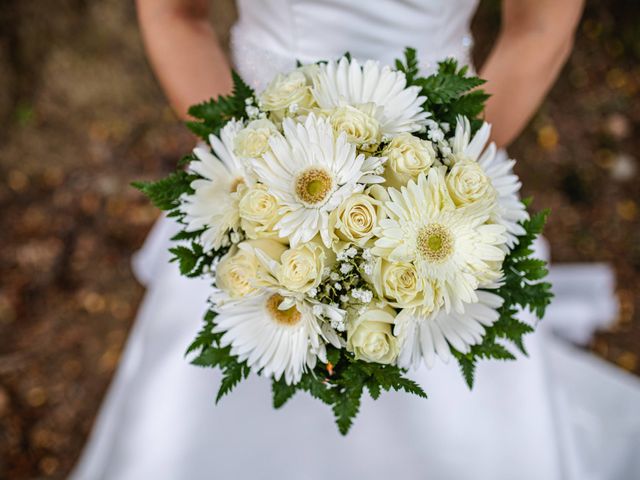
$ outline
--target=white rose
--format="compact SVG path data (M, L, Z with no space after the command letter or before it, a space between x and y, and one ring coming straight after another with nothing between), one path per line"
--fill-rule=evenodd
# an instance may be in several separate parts
M325 266L328 262L328 252L319 244L314 241L312 241L298 247L288 249L282 253L275 277L279 284L289 290L303 293L316 286L320 283Z
M300 108L309 108L314 104L314 100L312 96L309 80L304 71L296 70L286 75L278 74L260 96L260 105L263 110L271 112L276 120L282 120L290 106L295 105Z
M480 200L494 201L496 193L490 180L484 172L481 166L476 162L467 161L456 163L446 175L446 182L447 188L451 197L457 206L473 203Z
M234 150L235 154L241 157L257 158L264 154L269 148L268 142L271 135L277 131L276 126L270 121L266 119L259 119L251 122L243 129L238 132L234 139Z
M359 106L345 105L335 108L330 115L330 122L336 132L345 132L349 141L355 144L360 148L364 150L371 151L375 150L381 139L381 135L380 124L374 115L376 106L373 104L364 104Z
M296 71L300 72L304 74L307 81L308 85L313 85L314 81L317 77L321 71L319 64L311 63L313 64L308 64L297 67Z
M417 271L414 265L408 262L392 262L378 257L375 261L372 274L367 276L367 280L372 283L377 294L395 308L417 308L425 314L433 312L437 306L435 302L440 297L436 295L435 284L424 279Z
M243 191L243 194L239 202L240 223L248 238L252 239L263 238L278 238L278 234L274 227L281 217L279 213L280 206L275 196L271 194L265 186L261 184L256 184Z
M436 153L431 142L423 140L408 133L401 133L392 139L390 143L383 149L382 155L387 157L385 176L388 185L398 188L407 184L409 180L417 178L420 173L426 173L436 160Z
M390 301L394 307L405 308L410 308L422 303L424 299L423 290L423 280L412 263L406 262L390 262L377 257L375 264L371 280L378 295L383 298Z
M271 255L278 256L285 250L284 246L278 242L271 240L259 240L257 241L248 241L242 243L231 251L217 264L215 274L217 287L221 289L232 298L239 298L252 293L256 290L257 286L255 282L261 270L261 264L254 253L253 248L259 248ZM248 244L251 248L245 248Z
M346 199L331 213L329 225L332 231L334 240L338 239L347 242L353 243L359 246L364 246L368 240L372 238L374 230L377 226L381 209L381 202L372 197L366 193L356 193Z
M399 343L393 335L392 330L396 314L394 310L389 307L382 308L369 308L356 319L350 322L347 331L347 349L354 354L356 359L361 359L365 361L383 364L390 364L394 362L399 352Z

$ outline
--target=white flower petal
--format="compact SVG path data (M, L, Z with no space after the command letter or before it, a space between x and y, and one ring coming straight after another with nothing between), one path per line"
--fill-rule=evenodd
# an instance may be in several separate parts
M403 72L393 70L387 66L381 67L378 62L367 60L363 66L355 59L349 60L344 57L337 62L330 61L320 66L320 70L314 81L312 93L321 109L331 109L344 104L355 106L371 102L380 107L376 114L383 135L391 137L403 132L415 132L423 129L429 114L421 109L426 97L419 97L419 87L406 87L406 79Z

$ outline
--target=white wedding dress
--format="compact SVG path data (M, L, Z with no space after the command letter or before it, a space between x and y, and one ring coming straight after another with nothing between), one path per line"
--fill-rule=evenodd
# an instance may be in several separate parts
M473 391L468 390L455 364L439 364L431 370L423 369L413 374L431 397L426 401L403 393L384 394L378 402L364 397L361 413L348 437L339 436L329 408L299 392L282 410L272 410L269 380L253 376L217 405L213 401L220 377L216 371L191 366L182 355L199 328L209 290L207 281L180 278L175 264L168 264L168 240L176 226L166 219L158 221L142 251L134 259L135 272L148 289L117 373L97 419L92 436L72 476L74 480L224 479L435 479L628 480L640 478L640 381L569 344L587 341L595 328L605 326L615 315L616 305L612 292L612 273L603 265L554 266L551 275L557 297L537 331L526 339L530 355L513 362L481 362ZM258 90L278 71L294 67L296 59L304 62L337 57L348 50L356 59L374 58L388 64L408 46L418 47L422 70L430 71L437 60L449 55L468 63L471 41L469 25L477 0L380 0L361 2L342 0L239 1L239 20L232 32L232 52L236 70Z

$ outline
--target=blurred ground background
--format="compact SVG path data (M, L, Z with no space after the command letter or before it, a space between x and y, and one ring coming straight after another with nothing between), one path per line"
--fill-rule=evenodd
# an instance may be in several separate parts
M133 179L161 177L174 167L176 160L193 145L193 139L172 115L146 63L136 25L133 2L73 0L47 2L4 0L0 1L0 285L0 479L64 478L76 460L118 361L144 289L134 281L129 265L130 256L141 244L157 213L128 183ZM535 195L535 208L553 208L547 235L553 247L554 261L609 261L616 266L621 312L613 329L598 334L590 347L599 355L625 369L640 375L640 200L640 3L631 0L589 1L577 38L575 52L546 103L511 152L520 162L516 169L523 179L525 195ZM498 1L485 0L474 22L479 58L483 58L499 25ZM220 2L213 19L224 42L235 13L231 1Z

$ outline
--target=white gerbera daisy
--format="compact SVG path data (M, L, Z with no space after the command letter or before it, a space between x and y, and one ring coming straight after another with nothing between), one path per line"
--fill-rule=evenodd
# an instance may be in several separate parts
M275 226L281 238L288 238L292 248L309 241L319 233L327 248L332 243L328 226L330 212L354 192L361 191L366 183L381 183L384 179L374 173L382 159L370 158L366 160L364 154L357 154L355 146L347 141L345 134L336 135L328 121L311 114L300 124L286 117L283 122L284 136L275 134L269 140L270 149L259 159L253 160L253 166L258 178L278 200L282 208L283 216Z
M509 249L515 245L517 236L523 234L524 230L519 223L529 218L528 214L519 197L521 183L513 171L515 160L509 159L505 151L497 149L494 143L487 145L490 135L491 125L485 122L472 139L469 120L465 117L458 117L455 133L451 143L453 161L473 161L479 164L490 179L493 186L497 193L497 201L491 215L491 220L505 227L507 240L506 245Z
M242 127L242 122L232 120L221 130L220 139L212 134L209 138L213 153L204 145L196 147L192 153L199 159L190 163L189 170L201 177L190 183L195 193L182 197L180 209L184 213L185 231L205 230L200 237L205 251L218 248L229 243L228 232L239 229L240 221L238 206L239 198L238 189L244 184L253 182L243 165L233 152L234 140L237 133Z
M374 115L379 125L382 136L387 139L404 132L415 132L423 129L429 114L423 110L422 105L427 98L419 96L420 88L416 86L406 87L406 78L403 72L393 70L387 66L381 67L377 61L367 60L362 67L357 60L349 60L345 56L337 62L332 61L320 65L320 69L315 78L312 93L320 108L329 110L340 107L345 104L359 106L373 103L376 107Z
M313 306L304 300L273 289L263 289L257 294L239 299L220 302L216 308L215 332L224 332L221 338L221 346L231 346L231 353L265 376L273 377L277 380L284 376L287 384L297 383L306 369L315 367L317 357L326 362L325 343L328 339L322 321L314 312Z
M498 320L499 314L497 310L503 303L503 299L497 295L486 291L477 291L478 302L465 305L465 311L461 313L452 311L448 313L442 310L436 313L424 315L418 310L404 309L397 315L394 333L401 341L401 348L398 360L400 366L406 368L417 367L423 359L428 367L432 366L437 356L446 363L451 356L450 346L462 353L468 353L471 346L481 343L485 332L485 327L490 326Z
M437 298L435 305L443 305L446 312L454 311L463 312L465 303L474 303L478 301L476 290L489 279L496 280L502 275L500 269L504 255L504 227L496 224L487 224L491 205L486 202L478 202L462 207L456 207L447 190L444 179L446 167L430 168L428 175L420 174L417 183L412 180L399 191L393 188L389 189L390 200L384 204L389 217L381 220L373 252L392 262L412 262L423 280L432 284Z

